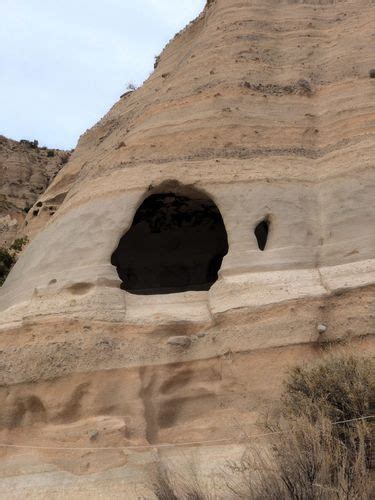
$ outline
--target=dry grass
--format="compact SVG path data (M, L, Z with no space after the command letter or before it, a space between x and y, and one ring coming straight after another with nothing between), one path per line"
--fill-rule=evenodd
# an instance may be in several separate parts
M318 364L303 368L299 367L293 369L287 378L282 405L283 414L288 421L292 421L299 417L306 417L312 424L322 415L335 424L332 429L333 435L342 441L349 453L353 453L353 460L355 460L358 439L353 439L353 432L356 436L360 432L365 442L366 455L370 469L372 439L370 422L364 421L359 423L356 419L375 415L375 364L373 359L355 356L351 354L343 354L339 356L329 355L324 358Z
M229 464L234 476L228 483L228 488L239 498L254 499L290 499L294 500L367 499L370 493L371 445L371 420L356 420L374 414L375 380L374 360L343 354L338 356L328 355L316 364L310 366L293 368L288 375L282 400L282 412L284 424L273 429L279 431L267 452L249 449L240 464Z
M198 473L196 465L192 462L188 462L185 466L177 470L175 468L167 467L163 464L158 464L157 470L152 482L152 490L158 500L215 500L222 497L216 493L216 487L213 481L207 481L202 479Z
M366 466L365 439L361 424L351 430L350 437L353 441L354 454L335 434L331 421L322 415L312 423L307 417L298 417L285 434L279 436L268 451L257 451L252 448L247 451L241 462L229 465L232 475L228 482L228 490L238 498L253 500L271 499L317 500L369 499L369 472Z
M351 354L344 354L337 356L330 354L314 365L306 367L296 367L290 372L285 385L285 391L283 399L283 413L290 418L305 415L313 421L322 410L330 420L334 422L359 418L369 415L374 408L375 388L375 371L374 360L367 358L357 357Z
M152 479L152 489L155 495L158 500L179 500L175 492L176 486L173 482L172 476L169 470L162 465L163 464L158 464L157 469L153 478Z
M292 369L286 381L282 404L283 423L272 428L276 431L267 448L257 449L250 444L241 461L228 464L229 472L226 477L227 495L215 495L214 489L202 484L195 472L187 468L183 474L163 470L153 488L157 498L164 500L184 499L189 500L210 500L214 498L260 500L355 500L370 499L371 449L373 423L363 418L374 414L375 386L374 361L348 354L338 356L328 355L316 364Z

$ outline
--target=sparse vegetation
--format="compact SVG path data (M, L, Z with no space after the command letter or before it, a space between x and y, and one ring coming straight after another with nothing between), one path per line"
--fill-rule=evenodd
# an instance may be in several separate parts
M231 464L232 471L237 472L237 480L228 483L230 488L240 498L259 499L263 498L276 499L311 499L324 500L365 499L369 498L370 480L370 423L366 420L356 420L368 417L373 409L375 390L375 373L373 360L347 355L336 356L330 355L315 365L292 369L287 379L282 404L283 425L276 428L277 432L270 451L254 453L251 449L245 456L241 464Z
M173 480L170 472L162 464L158 464L157 469L155 475L152 479L152 485L153 491L155 495L158 500L178 500L178 499L175 493L175 484L173 484Z
M19 143L27 146L33 149L37 149L39 145L39 144L38 140L34 140L32 141L24 139L21 139Z
M345 443L336 436L335 425L322 414L312 423L307 416L299 417L289 424L288 430L276 438L268 451L249 449L240 463L228 464L233 475L228 482L228 488L236 498L245 498L251 500L269 499L273 500L286 499L294 500L369 499L369 472L366 466L365 439L366 431L363 424L352 426L348 436L349 440Z
M207 484L200 478L195 465L190 463L184 469L181 473L173 471L167 468L162 464L158 465L155 476L153 477L152 484L153 492L158 500L179 500L183 499L190 500L214 500L219 498L215 493L215 484L211 483Z
M17 259L18 253L21 252L24 247L28 242L28 238L26 236L21 238L16 239L10 247L8 250L8 248L0 247L0 287L2 286L6 279L11 269L15 263Z
M24 247L28 242L29 241L27 236L23 236L25 237L18 238L14 241L10 248L10 250L14 250L16 252L21 252Z
M297 367L292 369L286 382L286 387L283 402L283 412L286 417L291 418L307 416L312 423L323 412L330 421L336 422L369 416L375 402L375 380L374 361L369 358L359 358L353 355L346 355L338 356L330 355L316 365L305 367Z
M160 62L161 57L162 56L158 55L156 57L155 55L154 68L154 69L158 69L157 68Z
M2 286L4 282L15 262L15 258L14 254L10 253L8 249L1 247L0 248L0 286Z
M121 99L129 96L133 92L137 89L136 85L133 83L131 82L127 85L125 93L123 93L120 97Z
M158 481L153 483L156 497L163 500L184 499L198 499L217 498L259 500L342 500L367 499L371 498L370 486L371 458L371 422L370 417L374 410L375 388L375 368L373 360L345 354L337 356L329 355L316 364L292 369L286 381L281 406L281 421L276 425L267 426L273 432L270 444L257 449L250 443L247 451L239 462L228 463L227 494L223 496L213 496L190 475L188 481L179 482L177 474L162 468ZM189 491L180 484L190 484L195 487Z

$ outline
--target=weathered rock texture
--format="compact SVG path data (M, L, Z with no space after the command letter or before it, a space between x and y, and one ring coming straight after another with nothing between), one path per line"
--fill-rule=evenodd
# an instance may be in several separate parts
M0 246L9 246L17 238L25 235L32 236L36 230L32 218L29 224L25 225L26 214L32 209L31 215L33 219L40 207L33 207L39 197L46 189L62 166L68 161L69 153L64 151L39 148L35 141L14 141L1 136L0 137ZM41 227L40 220L37 225Z
M203 14L167 46L154 73L140 89L123 97L95 127L82 136L75 152L39 202L59 207L44 230L36 236L11 273L1 292L1 439L43 444L47 446L94 446L90 437L98 433L98 446L126 446L220 439L238 440L243 431L257 432L256 422L278 397L283 373L291 364L315 359L326 342L351 339L353 349L373 351L375 270L374 198L375 172L375 80L368 77L373 61L375 6L367 0L250 0L216 0L209 3ZM195 189L213 201L219 209L227 232L229 249L222 262L218 281L208 290L158 295L136 295L125 292L111 258L142 202L150 195L169 192L183 196ZM120 466L136 467L153 459L146 453L133 455L120 451L34 450L32 466L24 451L3 451L8 477L26 465L39 477L36 489L52 491L61 480L73 492L75 485L65 473L94 474L79 481L83 495L112 478L114 499ZM262 252L254 230L262 220L269 225L267 246ZM210 462L234 449L219 445L204 450ZM170 345L168 338L190 336L191 345ZM50 472L48 481L40 479L43 470Z

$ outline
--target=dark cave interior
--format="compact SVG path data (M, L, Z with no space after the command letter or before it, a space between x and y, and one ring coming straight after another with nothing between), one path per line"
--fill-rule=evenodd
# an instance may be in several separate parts
M228 241L227 234L221 214L213 201L198 192L193 196L182 195L171 192L158 194L153 194L146 198L137 211L130 229L121 239L117 248L113 253L111 261L116 268L122 283L121 288L133 294L145 295L175 293L187 291L209 290L218 278L218 274L223 258L228 253Z

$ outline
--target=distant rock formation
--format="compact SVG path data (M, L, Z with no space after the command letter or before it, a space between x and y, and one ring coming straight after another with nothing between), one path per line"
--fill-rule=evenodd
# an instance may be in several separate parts
M0 246L9 247L16 238L31 234L32 230L25 226L25 220L28 213L40 195L44 192L63 165L67 163L70 156L70 152L38 146L38 142L25 140L15 141L0 135Z

